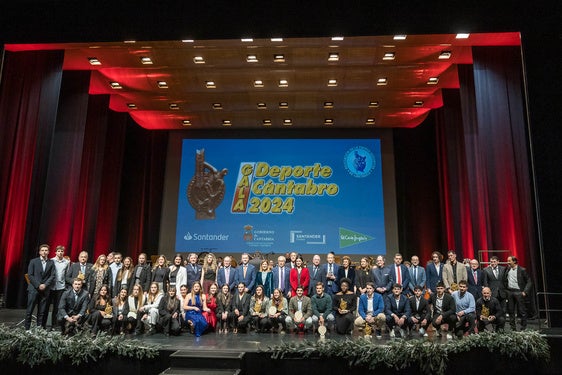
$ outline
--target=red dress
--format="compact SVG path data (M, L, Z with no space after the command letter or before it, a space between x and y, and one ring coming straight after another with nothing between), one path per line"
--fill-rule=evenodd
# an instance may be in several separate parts
M296 290L299 285L303 287L303 294L306 295L308 294L308 288L310 281L310 277L308 268L302 267L300 274L300 280L299 277L297 268L291 269L290 274L290 283L292 291L292 296L296 295Z
M207 306L211 311L209 312L203 311L203 313L202 313L205 318L207 322L209 327L213 330L215 330L217 322L216 310L217 306L217 300L216 296L213 296L208 294L206 302Z

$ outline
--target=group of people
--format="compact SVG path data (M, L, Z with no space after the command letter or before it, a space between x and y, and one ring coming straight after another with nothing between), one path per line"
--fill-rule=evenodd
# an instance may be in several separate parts
M525 301L530 295L531 279L513 255L507 258L507 268L500 265L497 257L491 257L488 268L480 269L477 259L458 263L455 251L448 251L448 261L443 264L440 252L433 252L431 260L422 268L418 256L413 255L406 266L401 254L395 253L392 264L386 265L384 256L377 256L373 265L370 258L364 256L356 267L346 255L338 265L334 253L328 253L322 265L320 255L314 255L308 265L296 251L279 257L275 266L265 259L252 259L248 253L243 253L238 264L230 255L218 260L212 253L206 254L201 263L197 254L191 253L185 261L180 253L170 262L162 254L149 266L146 253L140 253L136 266L131 258L115 252L98 256L94 264L88 263L88 252L80 252L77 262L71 264L64 254L66 248L57 245L54 258L49 259L49 245L40 245L39 257L31 260L26 277L29 284L25 328L30 329L33 307L38 306L37 325L46 328L49 308L52 304L52 327L59 326L63 333L70 334L80 329L89 329L93 335L103 330L114 334L150 334L160 331L167 335L179 335L183 329L199 337L206 332L233 333L255 330L259 332L316 332L322 327L339 334L351 334L355 328L380 338L385 329L391 337L405 337L413 333L425 336L430 325L448 338L484 330L503 331L508 311L512 330L516 328L515 316L520 317L522 330L526 328L527 316Z

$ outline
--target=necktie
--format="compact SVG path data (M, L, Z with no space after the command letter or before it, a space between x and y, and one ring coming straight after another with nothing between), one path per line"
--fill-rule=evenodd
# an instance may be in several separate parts
M283 291L284 291L284 268L279 268L279 274L280 272L279 281L279 289Z
M41 260L42 264L42 268L44 272L45 271L46 265L46 260L42 258Z
M402 285L401 272L400 268L397 264L396 268L397 282L397 283L401 285Z
M229 283L229 273L230 267L226 267L225 270L225 280L228 285Z
M333 273L332 264L330 264L329 267L329 273L332 274Z
M314 266L314 276L315 278L317 273L318 267L316 266Z
M495 277L498 278L498 271L496 266L494 269L493 267L493 272Z
M248 265L244 265L243 270L243 275L244 279L246 278L247 266Z
M85 274L85 265L81 265L81 273L84 274Z
M74 299L75 304L76 303L78 298L78 294L76 293L75 292Z
M418 283L417 282L417 266L414 266L413 275L414 280L414 284Z
M475 269L473 272L473 276L475 284L478 284L477 275L477 273Z

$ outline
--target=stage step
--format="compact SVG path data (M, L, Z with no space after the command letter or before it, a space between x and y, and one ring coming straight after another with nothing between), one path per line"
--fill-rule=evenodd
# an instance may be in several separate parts
M163 375L239 375L242 371L239 369L202 369L184 368L170 367L160 374Z
M241 369L245 352L236 351L214 350L198 350L182 349L170 355L170 369L178 370L183 369L193 371L207 371L210 375L213 371L224 370L224 374L239 374ZM200 374L207 374L203 372ZM221 375L223 372L219 372Z

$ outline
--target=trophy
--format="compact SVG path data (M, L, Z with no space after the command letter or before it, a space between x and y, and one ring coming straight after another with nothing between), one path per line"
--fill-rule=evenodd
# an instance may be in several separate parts
M320 338L322 341L325 337L325 336L327 329L324 325L318 327L318 333L320 334Z
M268 310L269 315L272 316L276 314L277 312L277 308L274 306L270 306Z
M368 323L366 323L365 326L365 337L371 337L372 332L372 328L370 324Z
M347 309L347 301L342 297L340 301L339 308L342 311L346 311Z
M483 321L487 321L489 320L490 312L489 308L487 306L483 305L482 304L481 316L481 320Z
M454 282L453 282L450 287L450 289L452 292L460 290L459 289L458 284Z
M296 311L294 315L295 319L295 321L296 321L300 322L303 318L303 314L302 311L298 310L300 311Z
M256 301L254 307L254 311L259 314L261 310L261 301Z
M111 305L108 303L105 308L104 312L105 314L104 318L112 318L112 314L113 310Z

